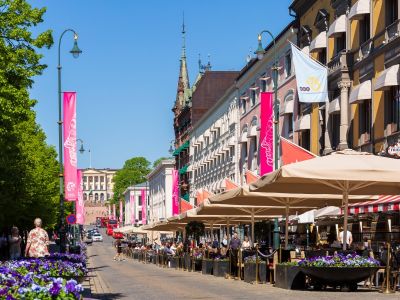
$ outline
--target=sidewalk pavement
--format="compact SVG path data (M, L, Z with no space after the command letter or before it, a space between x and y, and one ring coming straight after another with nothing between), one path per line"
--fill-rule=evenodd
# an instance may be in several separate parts
M111 289L107 283L102 279L98 271L96 270L97 266L95 266L94 261L90 259L91 255L91 247L88 247L87 252L88 258L88 267L89 273L82 285L84 287L84 291L83 295L84 299L88 300L93 299L111 299L109 295L112 295Z

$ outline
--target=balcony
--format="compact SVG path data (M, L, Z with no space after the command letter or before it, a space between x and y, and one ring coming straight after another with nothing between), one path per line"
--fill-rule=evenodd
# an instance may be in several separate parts
M390 42L399 37L400 31L400 20L396 20L396 21L387 27L385 31L385 42L386 44Z
M370 39L368 40L362 44L358 50L354 52L354 56L353 57L355 62L359 62L369 56L372 51L373 51L374 39Z
M351 65L350 58L351 58L347 51L341 51L334 57L331 60L327 65L328 67L328 75L331 75L338 71L348 71L348 66Z

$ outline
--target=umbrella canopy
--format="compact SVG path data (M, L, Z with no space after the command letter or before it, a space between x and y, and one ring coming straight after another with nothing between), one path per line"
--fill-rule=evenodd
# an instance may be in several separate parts
M249 190L249 186L244 186L227 191L210 197L208 201L212 204L237 205L248 206L264 206L262 207L270 206L289 206L298 205L296 206L310 207L341 206L343 198L341 194L320 194L314 195L310 193L306 194L282 193L253 192ZM349 203L356 203L377 198L379 196L361 196L360 195L349 197Z
M309 211L295 217L297 218L294 219L298 219L298 223L314 223L315 219L324 217L341 215L341 210L339 207L333 206L328 206L317 210L315 209Z
M320 157L288 165L283 166L279 169L269 174L262 177L256 182L250 185L250 191L255 192L282 193L323 194L343 194L343 190L347 190L352 195L396 195L400 194L400 160L382 157L367 153L346 149L348 150L338 151L326 156Z
M349 195L396 195L400 194L400 160L377 156L367 153L347 149L335 152L330 155L300 162L284 166L274 172L264 176L258 181L250 185L250 190L255 192L284 193L325 194L343 194L344 218L343 249L346 250L347 230L347 222Z
M287 231L289 212L300 213L309 210L314 207L306 206L292 206L288 204L284 205L281 203L280 205L276 202L271 203L271 205L257 206L252 206L246 203L243 205L219 204L211 204L212 199L204 201L197 209L196 214L200 216L210 215L229 216L241 217L240 216L251 218L250 219L252 227L251 238L254 243L254 224L256 217L263 219L271 219L280 216L284 215L286 218L286 232L285 243L287 247L288 239Z

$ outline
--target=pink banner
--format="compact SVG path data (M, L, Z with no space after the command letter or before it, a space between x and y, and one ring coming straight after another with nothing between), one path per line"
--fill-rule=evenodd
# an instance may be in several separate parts
M260 171L261 176L268 173L272 172L274 169L274 139L273 106L273 92L261 92L260 113Z
M76 92L63 92L63 114L64 156L64 185L65 199L68 201L76 201L78 198L77 166L76 135Z
M119 206L119 221L122 225L123 221L123 205L121 200L120 199Z
M83 195L83 185L82 174L82 170L78 170L77 176L78 186L78 200L76 203L76 223L82 225L84 225L85 221L85 213Z
M174 169L172 172L172 215L174 216L179 214L179 175L178 170Z
M113 207L113 216L112 216L115 221L116 219L116 206L114 202Z
M129 202L131 209L131 223L132 225L135 224L135 195L133 195L133 190L129 196Z
M142 225L148 224L147 223L147 196L146 189L142 189L141 191L142 205Z
M108 218L111 219L111 206L112 205L108 204Z

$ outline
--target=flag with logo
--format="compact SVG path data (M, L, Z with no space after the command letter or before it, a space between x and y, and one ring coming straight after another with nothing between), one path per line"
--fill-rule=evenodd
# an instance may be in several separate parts
M77 176L78 184L78 200L76 203L76 223L82 225L84 225L85 221L85 212L84 208L83 191L82 170L78 170Z
M328 84L327 79L328 73L327 68L320 63L304 53L293 44L291 44L291 48L296 77L298 96L300 102L309 103L313 103L326 102L328 95Z
M142 225L146 225L147 223L147 194L146 189L142 189L141 191L142 205Z
M78 197L77 167L77 151L76 147L77 143L76 130L76 92L63 92L63 128L64 164L64 181L65 199L68 201L76 201Z

